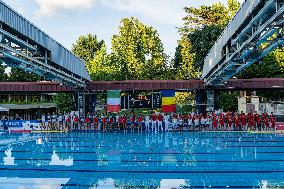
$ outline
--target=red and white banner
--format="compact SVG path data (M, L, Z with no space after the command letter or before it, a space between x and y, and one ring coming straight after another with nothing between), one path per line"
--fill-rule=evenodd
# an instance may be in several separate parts
M277 130L284 130L284 122L276 122L276 126Z

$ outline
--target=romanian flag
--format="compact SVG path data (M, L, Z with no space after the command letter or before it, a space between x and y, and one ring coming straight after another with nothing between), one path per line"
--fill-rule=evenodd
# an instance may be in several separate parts
M176 112L176 105L175 94L175 90L163 90L162 93L162 108L163 112L167 113Z
M120 92L122 91L118 90L114 90L110 91L107 91L107 111L110 112L119 112L121 109L121 97Z

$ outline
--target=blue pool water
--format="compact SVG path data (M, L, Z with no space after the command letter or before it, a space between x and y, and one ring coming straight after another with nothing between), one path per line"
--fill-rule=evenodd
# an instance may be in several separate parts
M19 134L0 134L0 189L21 188L39 188L157 188L277 188L284 188L284 136L279 134L220 133L135 133L79 133Z

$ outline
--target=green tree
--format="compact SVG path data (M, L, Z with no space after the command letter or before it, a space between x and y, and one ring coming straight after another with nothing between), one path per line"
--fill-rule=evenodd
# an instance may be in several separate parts
M119 65L124 78L129 80L142 79L161 79L166 78L165 72L166 66L166 54L165 56L163 45L159 37L158 33L153 27L145 25L135 18L131 17L122 19L118 34L113 36L112 41L112 52L113 58L117 61Z
M204 60L223 30L223 26L217 25L209 25L207 26L202 27L204 28L199 28L188 34L188 37L192 45L192 52L194 52L195 56L193 62L194 66L198 69L203 70Z
M176 50L174 64L175 64L176 72L176 79L182 79L197 78L198 76L198 71L197 71L195 66L194 65L195 53L194 53L190 42L188 38L186 37L182 37L181 40L178 41L179 44Z
M12 67L11 69L11 73L9 74L10 76L8 77L8 81L15 82L32 82L44 80L44 78L43 77L33 73L26 72L26 71L16 67Z
M120 68L116 61L114 59L112 54L107 54L107 49L105 44L103 44L100 50L96 52L95 58L90 62L90 73L92 80L101 81L120 80L122 77Z
M2 66L0 66L0 82L6 81L7 79L7 74L5 74L5 68Z
M80 58L85 61L86 67L89 72L90 70L91 66L92 67L91 63L94 59L97 52L98 51L99 51L104 44L104 42L103 40L99 41L96 35L88 34L85 36L83 35L79 37L77 41L73 44L72 51L72 52Z
M193 60L193 67L195 71L198 70L202 71L204 63L204 60L210 50L222 32L225 27L233 16L234 16L240 5L237 0L228 0L228 7L220 3L213 4L209 6L193 7L184 7L187 16L183 18L184 22L183 26L179 30L181 36L181 40L186 37L187 37L191 46L191 50L188 52ZM181 46L180 43L176 50L175 59L175 67L184 67L188 66L184 62L183 57L181 53ZM182 69L178 68L176 69Z
M266 77L268 78L275 77L279 77L283 78L284 76L284 53L282 48L278 48L263 58L263 60L258 62L254 64L248 68L243 72L238 75L238 78L247 78L245 79L256 78Z
M74 110L74 99L72 94L66 93L59 93L57 94L53 97L53 100L55 104L56 104L59 111L64 112L72 112L70 111Z
M240 3L236 0L228 0L228 7L221 3L216 3L209 6L201 6L197 8L195 7L185 7L184 9L187 15L183 18L184 23L182 27L180 29L179 27L179 32L184 36L188 35L190 33L196 29L201 28L205 26L216 25L220 26L224 28L235 14L238 9L240 5Z
M225 111L236 111L238 108L238 97L240 94L238 93L240 92L222 91L220 93L220 108L224 110Z
M229 16L232 18L236 13L239 9L240 7L240 2L235 0L228 0L228 6L229 12Z

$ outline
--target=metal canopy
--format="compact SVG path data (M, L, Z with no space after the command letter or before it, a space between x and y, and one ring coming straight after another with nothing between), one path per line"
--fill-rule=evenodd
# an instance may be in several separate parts
M37 27L2 1L0 0L0 60L4 61L7 65L19 67L29 72L33 72L43 76L48 79L54 80L63 83L74 86L84 87L86 81L90 80L90 77L86 69L83 61L74 55L60 44Z
M222 84L229 79L261 59L266 55L275 49L282 46L284 43L283 33L282 29L284 25L284 17L283 19L284 11L284 0L246 0L237 13L225 29L209 53L204 61L204 65L202 78L205 81L206 85L218 85Z

